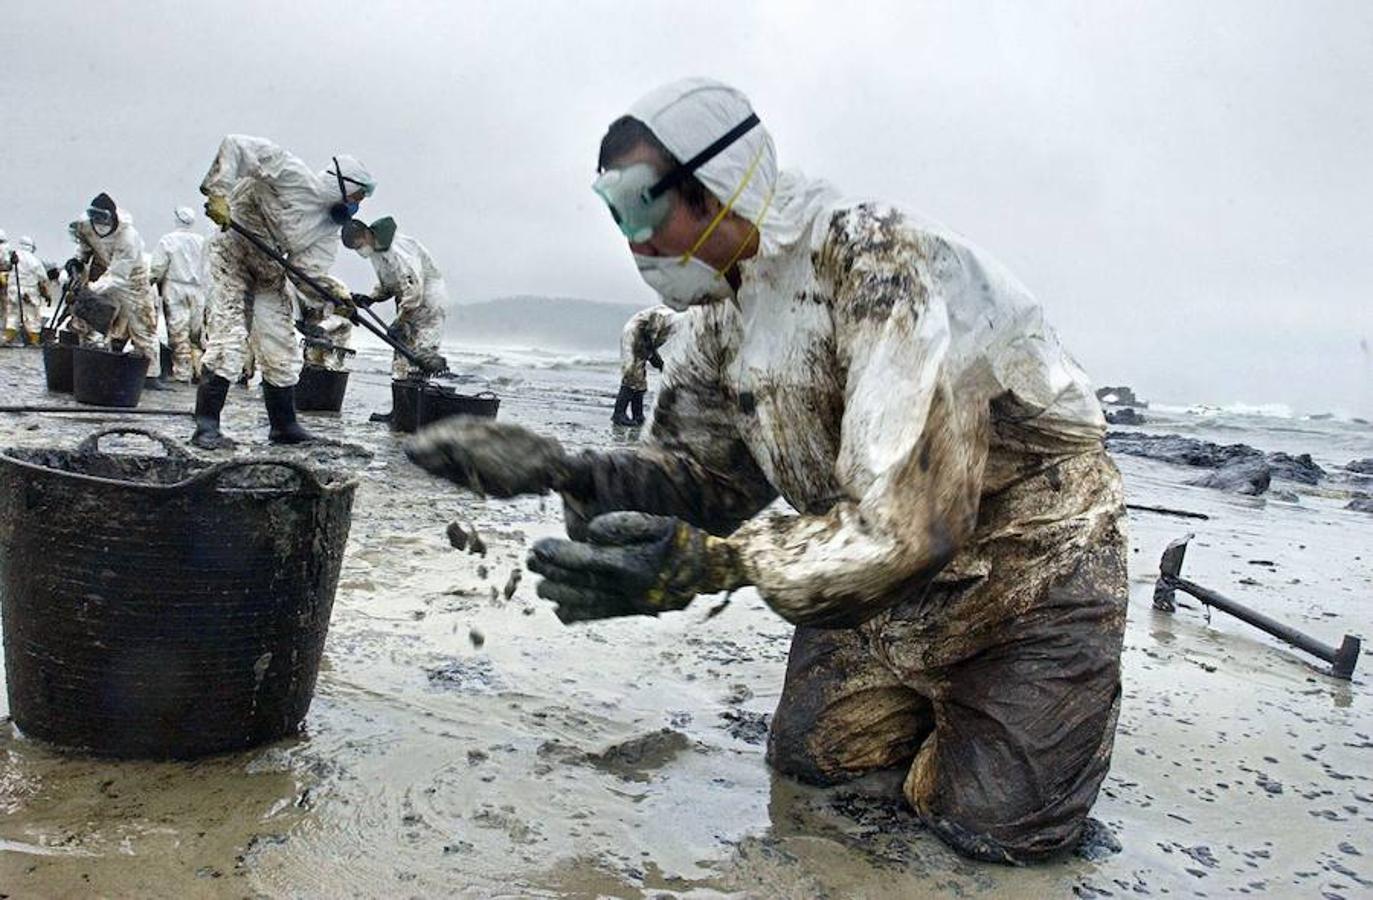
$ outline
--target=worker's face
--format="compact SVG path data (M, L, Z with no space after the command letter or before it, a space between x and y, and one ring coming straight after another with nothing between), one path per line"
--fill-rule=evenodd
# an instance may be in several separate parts
M633 254L645 256L680 256L688 252L708 226L720 206L713 196L707 196L707 209L703 212L694 210L686 203L678 190L673 189L667 193L671 204L669 215L646 242L626 241ZM640 163L650 164L661 177L667 168L657 151L646 144L641 144L612 163L608 168L621 169Z

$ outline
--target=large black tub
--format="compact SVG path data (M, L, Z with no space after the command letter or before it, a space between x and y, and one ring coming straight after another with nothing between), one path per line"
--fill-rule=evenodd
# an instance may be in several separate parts
M136 354L124 354L93 347L72 347L73 359L72 367L74 397L78 402L111 407L135 408L140 400L150 361Z
M73 345L58 342L55 337L51 342L44 342L42 346L47 391L59 393L71 393L74 387L73 380Z
M302 367L295 394L295 405L297 410L309 412L340 412L348 383L348 372L330 370L320 366L307 364Z
M73 450L10 450L0 453L0 602L10 713L25 735L98 754L142 758L190 758L260 745L297 731L310 705L348 533L355 482L288 461L257 459L212 463L193 458L169 439L134 428L99 431ZM111 454L99 449L100 438L123 433L144 435L164 444L166 456Z
M393 410L391 420L391 430L410 433L441 419L462 415L495 419L498 413L500 400L493 392L485 392L474 395L458 394L452 389L421 380L407 380L392 381Z

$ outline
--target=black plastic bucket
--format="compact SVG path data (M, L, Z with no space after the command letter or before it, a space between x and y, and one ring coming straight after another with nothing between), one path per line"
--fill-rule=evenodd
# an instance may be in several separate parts
M136 407L141 396L149 362L146 358L133 354L123 354L92 347L73 347L73 385L74 397L78 402L111 407Z
M496 418L501 400L493 392L485 392L475 395L458 394L453 389L418 380L392 380L393 408L391 422L391 430L412 433L421 427L446 418L462 415L486 418Z
M295 394L295 405L297 410L302 411L337 412L341 410L347 386L349 372L345 371L334 371L308 364L302 367Z
M73 450L10 450L0 453L0 602L10 714L25 735L61 745L119 757L184 759L260 745L298 731L312 697L348 534L356 481L320 473L292 460L246 459L213 464L193 458L169 439L137 429L119 428L98 432ZM139 433L163 443L167 456L110 454L98 450L99 438L116 433Z
M66 344L54 342L44 342L42 349L47 391L70 394L73 390L73 346Z

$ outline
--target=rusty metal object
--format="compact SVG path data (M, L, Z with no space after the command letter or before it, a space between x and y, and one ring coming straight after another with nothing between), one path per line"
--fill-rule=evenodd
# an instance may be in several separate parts
M1274 619L1180 576L1188 543L1195 535L1190 533L1168 544L1161 557L1159 576L1155 586L1153 604L1155 609L1170 613L1176 610L1175 593L1180 590L1196 598L1206 606L1223 611L1289 644L1331 664L1326 673L1338 679L1350 680L1361 650L1361 640L1346 633L1338 649Z

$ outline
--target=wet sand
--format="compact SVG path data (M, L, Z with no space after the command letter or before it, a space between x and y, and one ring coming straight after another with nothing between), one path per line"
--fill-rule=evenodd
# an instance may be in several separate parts
M560 532L560 506L552 500L485 501L463 494L408 465L395 438L366 415L387 405L384 358L363 352L341 417L307 416L307 426L371 454L323 448L306 456L355 469L361 483L316 697L300 739L189 764L109 762L44 747L0 725L0 896L289 897L586 896L1071 896L1269 894L1348 897L1373 894L1373 734L1367 658L1350 684L1319 675L1302 655L1217 612L1209 620L1194 601L1171 616L1150 608L1158 555L1171 538L1196 530L1184 574L1335 643L1346 631L1373 638L1373 516L1340 509L1345 499L1298 486L1299 505L1182 486L1189 474L1145 459L1121 459L1131 502L1191 509L1212 516L1196 523L1142 512L1131 517L1131 606L1125 653L1125 695L1112 771L1093 815L1102 823L1076 857L1016 871L961 860L925 831L897 797L898 774L824 791L774 777L762 761L766 724L780 690L790 629L747 590L709 621L710 597L670 616L563 627L536 597L530 575L504 595L531 539ZM453 355L475 389L490 387L503 394L502 417L587 447L635 438L606 424L617 376L609 365L516 370L480 354ZM96 427L134 419L103 413L82 417L0 414L0 446L70 445ZM6 349L0 352L0 392L8 402L65 402L44 394L39 353ZM224 423L246 452L271 454L259 392L233 388ZM456 519L477 528L486 554L454 550L444 531ZM1373 454L1371 431L1342 437L1335 461ZM137 417L135 423L185 437L190 420ZM145 405L190 408L192 390L145 399Z

